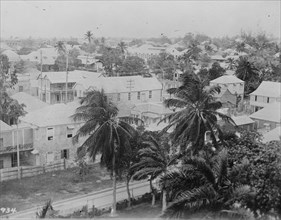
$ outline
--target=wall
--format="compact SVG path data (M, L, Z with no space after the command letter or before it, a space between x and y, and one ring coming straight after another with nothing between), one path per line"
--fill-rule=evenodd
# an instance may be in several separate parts
M258 119L252 118L257 124L257 127L258 129L265 128L265 125L264 124L266 123L270 125L270 130L271 130L277 127L278 123L276 122L272 122Z
M54 160L58 160L61 159L61 150L65 149L69 149L69 156L71 161L75 158L76 154L77 147L80 146L79 144L73 145L72 140L72 138L67 138L67 130L68 132L67 126L71 126L69 125L57 125L55 126L48 126L54 128L54 136L53 140L47 140L47 127L43 127L36 129L34 129L34 149L38 150L39 152L39 161L40 165L47 163L47 156L48 152L52 152L54 155ZM73 136L75 135L80 126L80 124L76 123L77 124L74 123L70 125L75 127L72 131ZM82 143L82 139L80 143Z
M4 168L8 168L11 167L11 155L9 154L0 154L0 160L3 160L3 166Z

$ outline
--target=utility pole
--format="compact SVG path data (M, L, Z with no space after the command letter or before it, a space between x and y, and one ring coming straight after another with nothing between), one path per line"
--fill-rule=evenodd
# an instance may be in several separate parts
M17 167L18 179L20 179L20 157L19 144L18 135L19 137L18 126L18 118L17 120Z
M42 82L43 84L42 80L43 82L42 73L42 50L40 50L40 74L41 86L40 90L41 89L40 95L42 96L40 98L43 102L43 98L42 91L43 91L42 88Z
M134 84L134 80L130 79L126 82L128 83L127 88L129 88L130 94L130 102L131 100L131 89L135 87L133 86Z
M69 102L68 101L68 93L67 95L68 91L68 62L69 54L67 50L66 53L66 94L65 103Z

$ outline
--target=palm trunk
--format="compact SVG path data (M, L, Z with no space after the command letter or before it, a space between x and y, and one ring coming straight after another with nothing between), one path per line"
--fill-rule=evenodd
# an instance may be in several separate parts
M111 214L112 218L114 216L116 216L116 179L115 164L115 152L113 152L112 165L112 171L113 187L113 198L112 205Z
M131 208L131 196L129 186L130 179L127 175L126 185L128 198L128 208Z
M152 201L151 205L154 206L155 206L155 202L156 198L155 192L152 184L152 180L150 178L149 183L150 181L150 185L152 196Z
M164 212L167 206L167 202L166 199L167 195L166 194L166 190L163 190L162 193L162 212Z

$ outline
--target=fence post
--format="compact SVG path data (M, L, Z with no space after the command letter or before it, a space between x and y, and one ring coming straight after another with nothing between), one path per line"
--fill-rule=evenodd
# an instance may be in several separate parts
M21 166L20 171L20 178L23 178L23 168Z
M45 173L45 165L44 163L42 169L43 167L43 173Z
M63 162L64 169L66 169L66 161L64 157Z

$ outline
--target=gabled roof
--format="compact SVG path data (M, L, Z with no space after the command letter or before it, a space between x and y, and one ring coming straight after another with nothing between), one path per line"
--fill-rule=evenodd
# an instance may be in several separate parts
M3 131L9 131L13 129L13 128L4 122L0 120L0 133Z
M209 82L216 83L224 84L235 83L243 83L244 81L240 79L235 76L231 75L224 75L222 76L217 78Z
M268 121L280 123L281 121L281 103L279 102L274 102L276 103L269 104L269 105L254 113L249 116L250 118L255 119L263 120Z
M268 97L280 97L281 95L281 83L277 82L265 81L263 81L255 91L250 94L251 95L263 96Z
M264 134L263 133L263 138L262 142L264 143L276 140L278 140L276 141L280 140L281 136L281 127L279 127L281 126L277 127L274 129Z
M13 95L11 97L16 100L21 104L22 103L26 105L26 108L24 108L25 111L30 112L39 109L43 108L49 105L49 104L46 103L33 96L30 95L24 92L18 92L20 93L16 93Z

